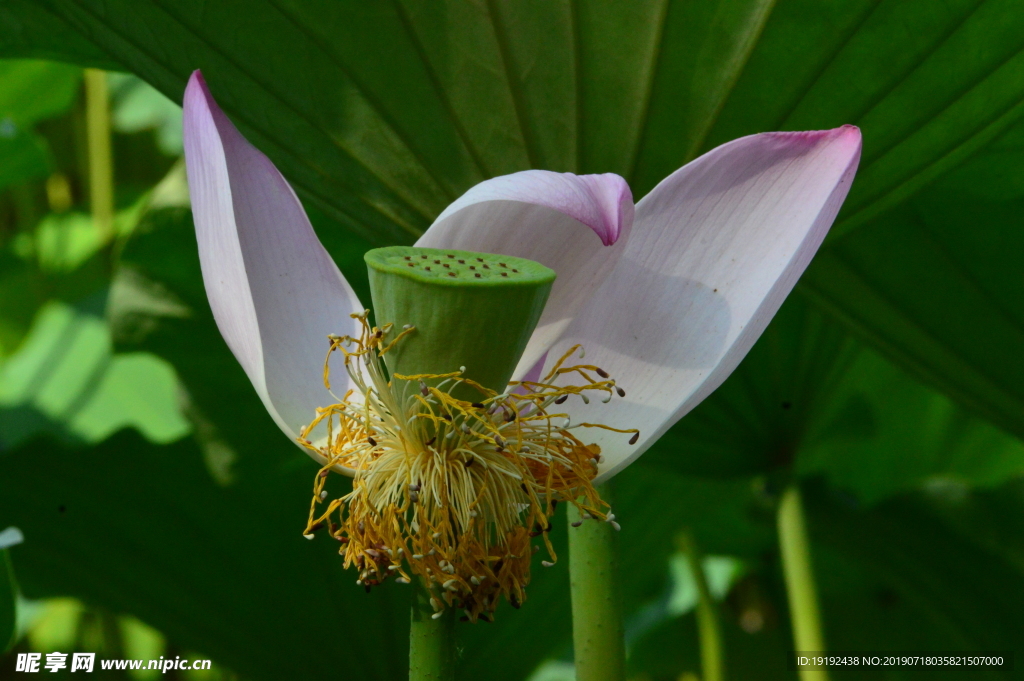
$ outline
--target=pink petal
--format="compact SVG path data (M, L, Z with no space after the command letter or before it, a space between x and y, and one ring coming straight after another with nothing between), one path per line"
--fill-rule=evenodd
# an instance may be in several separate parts
M322 368L328 345L327 334L352 334L356 327L349 314L364 308L318 240L296 195L274 165L242 136L216 104L198 70L191 77L184 96L184 139L189 185L204 282L211 307L221 333L279 427L294 440L301 426L313 420L316 408L337 402L322 385ZM340 361L331 370L337 394L344 394L347 377Z
M611 174L581 176L537 170L529 170L487 180L473 187L446 209L415 245L424 247L447 248L511 255L532 259L554 269L558 276L543 315L521 361L517 376L532 367L568 325L576 313L611 271L620 256L633 224L634 208L629 187L621 177Z
M606 479L630 463L674 423L719 386L744 357L783 302L823 240L850 188L860 158L861 138L858 128L847 126L824 132L768 133L738 139L713 150L670 175L637 205L636 224L623 256L602 286L548 355L549 365L574 343L584 344L587 362L604 368L628 394L604 406L594 399L589 407L572 398L565 406L575 421L597 422L620 428L640 428L640 442L630 447L627 436L591 428L578 436L601 446L605 457L599 479Z

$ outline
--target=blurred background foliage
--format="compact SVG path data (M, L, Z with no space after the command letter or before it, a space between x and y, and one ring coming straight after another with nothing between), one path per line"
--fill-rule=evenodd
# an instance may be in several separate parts
M827 642L832 650L1014 650L1024 619L1024 280L1024 14L1015 0L711 0L365 3L318 0L0 0L0 527L20 527L26 542L0 552L0 647L12 631L12 651L0 661L0 678L13 677L15 652L87 650L109 657L209 656L218 666L202 678L276 679L302 677L393 679L405 676L408 594L397 586L363 594L330 546L300 537L315 467L279 434L218 334L202 288L181 155L181 97L188 74L199 67L234 123L275 162L301 195L322 240L364 301L368 297L361 253L374 245L411 242L452 199L483 178L531 167L577 172L619 172L638 198L684 162L729 139L763 130L820 129L853 122L865 133L861 171L829 239L769 329L731 379L615 481L631 677L646 680L700 678L693 562L701 565L720 619L729 678L795 679L784 658L792 640L775 525L779 493L795 481L803 488ZM567 572L562 563L536 573L525 608L499 612L496 624L460 627L462 679L572 679ZM106 141L113 161L112 217L97 214L94 144ZM110 134L92 129L83 67L103 69ZM884 678L876 672L840 670L836 679ZM1024 672L1002 669L978 677L1017 678Z

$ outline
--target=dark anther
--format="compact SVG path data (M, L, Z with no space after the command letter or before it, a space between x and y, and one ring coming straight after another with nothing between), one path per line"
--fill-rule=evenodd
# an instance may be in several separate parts
M322 478L326 478L328 475L329 471L328 470L324 470L320 472L319 476Z
M368 436L367 439L368 443L372 446L377 446L377 443L373 438Z
M629 443L630 445L634 445L638 441L640 434L641 433L637 432L630 438Z
M620 387L616 387L616 391L619 396L624 398L626 394L624 390Z
M572 527L579 527L581 526L583 521L581 520L580 520L572 523L571 524Z
M472 402L472 407L479 409L482 409L486 406L483 404L478 402L474 402L473 404Z
M596 371L598 375L605 379L609 378L609 374L601 368L597 368Z
M469 458L463 462L465 467L467 468L471 466L473 464L474 460L473 458Z
M450 422L452 421L452 416L449 414L442 414L442 418L447 421Z
M521 483L520 487L524 493L528 493L528 491L527 487L525 483Z
M432 445L435 441L436 440L436 436L434 437L433 437L428 441L425 443L427 447L428 446Z
M513 595L514 596L510 596L509 602L512 607L516 609L520 609L521 605L521 604L517 598Z
M553 500L552 501L551 507L553 511L554 510L557 508L558 503L559 503L557 499Z
M557 398L554 402L556 404L561 404L565 402L568 398L568 394L564 394Z
M318 531L324 527L324 523L322 522L318 522L308 529L310 533Z

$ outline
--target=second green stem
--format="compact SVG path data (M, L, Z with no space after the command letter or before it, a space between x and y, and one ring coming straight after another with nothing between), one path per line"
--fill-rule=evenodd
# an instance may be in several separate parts
M795 484L787 488L781 498L778 510L777 520L780 550L790 609L795 651L822 654L825 647L806 525L799 488ZM800 670L800 678L806 681L827 681L829 675L823 670Z
M615 547L615 531L611 523L585 519L578 528L570 525L581 520L579 512L573 505L569 507L569 562L573 623L574 656L577 681L622 681L625 677L625 645ZM601 497L609 501L608 484L598 487Z

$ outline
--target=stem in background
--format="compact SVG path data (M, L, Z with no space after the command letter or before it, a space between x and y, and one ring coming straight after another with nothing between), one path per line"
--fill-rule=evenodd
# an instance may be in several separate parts
M571 523L581 520L578 509L571 505L568 510L569 528L569 569L571 589L575 667L577 681L622 681L625 677L625 646L614 537L615 531L610 523L586 519L580 527L572 527ZM610 501L609 483L605 483L597 488L603 500Z
M106 72L98 69L85 69L84 75L85 85L87 142L89 166L90 205L95 226L102 241L105 242L113 236L113 224L114 206L112 153L109 102Z
M679 537L680 546L687 556L689 567L697 588L699 599L696 612L700 641L702 673L701 681L724 681L725 677L722 638L715 605L708 585L703 567L703 556L690 533L686 532Z
M433 619L434 610L430 603L430 592L418 579L413 581L414 594L411 617L410 640L409 681L451 681L454 677L454 636L455 610L449 606L438 619Z
M795 650L799 652L823 652L825 648L805 520L799 489L794 483L783 493L778 510L777 522L782 564L787 590ZM828 681L827 671L822 670L799 670L800 678L804 681Z

